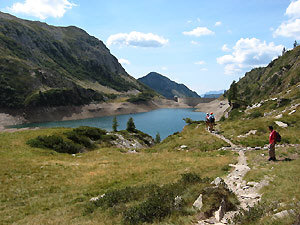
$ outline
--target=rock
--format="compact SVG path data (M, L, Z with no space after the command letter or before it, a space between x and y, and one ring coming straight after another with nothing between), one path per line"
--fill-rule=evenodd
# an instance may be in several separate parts
M176 196L174 200L174 205L177 210L179 210L182 204L183 200L181 196Z
M196 201L193 203L193 207L200 211L202 209L203 205L202 198L202 194L200 194Z
M284 115L280 114L274 117L275 119L279 119L283 117L283 116Z
M288 114L290 115L296 112L296 110L293 110L289 113Z
M283 127L284 128L288 127L288 124L284 123L280 121L275 121L275 122L279 127Z
M180 148L181 149L187 149L189 147L185 145L181 145Z
M221 221L224 216L226 212L226 204L224 199L222 199L219 209L215 212L215 218L217 221Z
M223 182L224 184L224 180L222 178L218 177L216 178L215 179L215 180L211 182L211 184L215 184L217 186Z
M104 197L106 195L104 194L101 195L96 197L91 198L90 201L90 202L94 202L99 200L99 199Z
M291 209L292 210L285 210L278 213L274 214L272 218L274 219L278 219L288 216L292 214L295 214L295 211Z

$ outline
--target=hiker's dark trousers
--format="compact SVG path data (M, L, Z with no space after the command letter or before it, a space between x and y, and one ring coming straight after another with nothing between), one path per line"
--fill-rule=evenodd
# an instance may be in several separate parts
M271 144L270 143L269 150L269 157L271 158L275 158L275 143Z

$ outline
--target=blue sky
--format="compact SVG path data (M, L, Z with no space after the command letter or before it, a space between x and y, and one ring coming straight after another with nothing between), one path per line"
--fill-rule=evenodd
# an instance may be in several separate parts
M280 54L284 46L288 49L292 48L294 40L300 40L300 0L207 0L112 0L106 1L94 0L0 0L0 10L25 19L40 20L52 25L61 26L75 25L85 30L90 34L102 40L120 61L128 73L136 78L143 76L152 71L158 72L179 83L183 83L200 94L213 90L227 89L233 80L237 80L252 68L265 65Z

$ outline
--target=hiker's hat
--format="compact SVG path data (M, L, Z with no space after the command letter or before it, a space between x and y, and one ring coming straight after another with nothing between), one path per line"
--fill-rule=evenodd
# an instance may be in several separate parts
M214 112L209 113L212 115L213 113Z

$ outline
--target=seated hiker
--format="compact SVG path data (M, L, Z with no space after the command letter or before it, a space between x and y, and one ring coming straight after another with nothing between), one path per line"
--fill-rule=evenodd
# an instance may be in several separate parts
M269 136L269 145L270 143L269 150L269 159L267 160L272 161L276 161L275 152L275 146L276 142L279 137L276 137L280 135L274 130L272 126L269 126L270 135Z
M212 133L213 129L213 127L215 123L215 117L212 111L209 116L209 129Z

